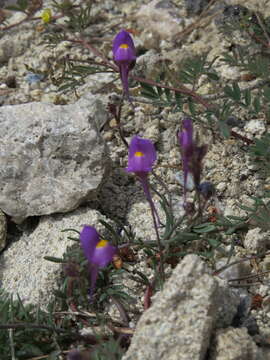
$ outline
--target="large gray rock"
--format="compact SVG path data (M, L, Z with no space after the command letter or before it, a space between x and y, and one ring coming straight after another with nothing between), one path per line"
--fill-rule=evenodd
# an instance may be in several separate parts
M105 106L93 96L88 99L82 99L74 104L60 106L38 102L20 105L4 106L0 108L0 125L1 129L0 140L0 208L17 222L20 222L29 216L49 214L60 212L67 212L74 209L86 199L95 195L108 168L108 158L105 144L99 133L97 123L101 123L106 117Z
M53 296L53 289L57 289L57 282L60 277L61 264L56 263L45 260L44 256L62 257L68 247L76 243L72 240L67 239L69 236L78 237L75 232L61 232L65 229L72 228L80 231L82 228L82 224L88 224L96 227L99 231L103 230L98 221L103 220L109 221L105 217L95 210L90 209L86 207L81 207L74 212L67 214L62 214L47 216L43 216L35 230L31 233L24 233L18 241L12 243L0 256L0 279L4 290L14 294L18 293L23 301L27 303L39 304L46 306Z
M160 293L156 295L153 305L144 313L139 321L130 347L122 360L183 360L200 360L204 359L210 342L210 338L214 329L218 326L227 326L231 323L232 319L235 314L238 301L234 298L229 289L224 286L224 283L220 284L218 280L209 274L209 271L204 262L197 255L188 255L184 259L174 270L172 275L169 280L165 283L164 288ZM227 312L226 317L223 312Z

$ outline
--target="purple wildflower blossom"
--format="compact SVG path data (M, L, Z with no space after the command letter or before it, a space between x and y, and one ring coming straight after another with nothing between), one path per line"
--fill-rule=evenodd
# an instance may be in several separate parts
M194 147L193 142L193 126L192 122L190 118L183 119L182 130L178 135L179 141L181 149L182 157L182 165L184 173L184 190L185 204L186 202L186 196L187 180L188 174L190 171L190 164L193 154Z
M193 139L193 126L191 118L184 118L182 126L182 130L178 134L179 141L181 149L182 159L182 165L184 173L184 201L186 204L186 197L187 181L188 173L192 174L195 186L197 190L200 184L200 180L202 171L202 161L207 151L207 145L203 145L199 146L196 143L197 141Z
M139 179L141 183L146 197L150 205L152 211L158 223L160 224L159 217L154 205L151 195L148 182L148 173L151 172L155 161L157 157L155 148L151 141L147 139L143 139L137 136L134 136L131 141L129 146L128 165L129 166L125 169L129 172L134 172Z
M135 66L136 60L136 56L134 43L132 38L128 32L122 29L116 36L113 41L113 59L119 68L120 75L124 91L129 101L129 95L128 76L131 69Z
M100 239L99 235L94 227L85 225L82 230L80 234L80 240L81 244L84 254L88 260L90 265L91 284L90 293L91 297L94 291L98 273L99 268L107 266L112 260L116 252L116 248L110 244L107 240Z
M153 165L157 158L156 153L154 146L151 141L147 139L143 139L137 136L134 136L131 141L129 148L128 163L127 171L136 173L138 175L142 173L146 174L152 170Z

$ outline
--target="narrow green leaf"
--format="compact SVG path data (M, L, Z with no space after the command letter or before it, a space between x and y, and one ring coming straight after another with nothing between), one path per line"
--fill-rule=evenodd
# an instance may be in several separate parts
M171 91L169 89L165 88L164 90L166 98L168 102L171 102Z
M61 230L61 232L64 232L73 231L80 235L80 231L77 230L72 228L69 228Z
M239 102L241 98L241 92L239 87L237 83L235 81L232 86L231 88L229 85L226 85L223 90L226 96L227 94L227 96L235 101Z
M248 207L243 205L239 205L239 207L243 210L247 211L248 212L253 212L254 210L254 208Z
M149 283L149 281L147 277L145 276L147 275L145 275L141 272L135 269L133 272L140 276L144 283L144 284L148 285Z
M144 83L140 83L141 89L141 95L147 97L151 99L158 99L159 97L158 93L155 91L154 87L148 84Z
M207 238L207 241L209 244L210 245L213 247L217 247L220 246L221 243L220 240L211 238Z
M207 72L206 74L209 79L211 80L218 81L219 80L219 76L215 73L211 72Z
M231 56L227 53L223 53L222 56L223 54L223 58L220 60L222 61L229 64L233 66L237 66L238 64L237 58L236 58L233 56Z
M257 113L259 113L260 109L261 109L260 100L259 96L255 97L255 98L253 102L254 111Z
M196 114L195 105L192 99L190 97L188 101L189 110L192 116L195 116Z
M270 87L268 86L266 86L265 88L264 86L263 93L265 100L267 100L267 102L270 102Z
M248 106L251 104L251 91L248 89L247 88L244 92L245 105Z
M77 242L80 242L80 239L79 238L75 238L70 236L68 236L67 239Z
M101 294L99 298L99 302L103 302L108 296L108 294L104 292L104 293Z
M45 260L57 263L66 263L66 261L60 258L48 256L45 256L44 258Z
M234 98L236 101L240 101L241 97L241 91L237 82L234 82L233 85Z
M162 97L163 93L163 89L162 88L157 86L156 89L157 92L160 98Z
M226 85L223 90L225 94L226 95L231 98L234 98L234 94L232 88L228 85Z
M211 232L216 230L216 226L214 224L210 223L206 223L204 224L198 225L194 227L193 226L193 231L197 233L206 233Z
M20 307L20 312L22 313L26 320L29 319L29 312L28 314L21 299L18 293L17 296L18 303Z
M175 93L175 100L180 111L182 111L183 105L181 100L182 98L180 93L176 92Z
M218 126L219 124L220 131L224 138L229 138L230 136L230 130L227 124L223 121L219 121Z

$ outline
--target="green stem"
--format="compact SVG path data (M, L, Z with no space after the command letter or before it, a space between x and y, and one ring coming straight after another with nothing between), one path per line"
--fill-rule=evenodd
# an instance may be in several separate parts
M164 268L164 264L163 249L160 238L158 228L159 217L154 204L150 193L148 181L147 174L140 174L139 179L143 187L145 194L150 206L152 218L153 219L154 227L160 255L160 273L162 278L164 279L165 277Z

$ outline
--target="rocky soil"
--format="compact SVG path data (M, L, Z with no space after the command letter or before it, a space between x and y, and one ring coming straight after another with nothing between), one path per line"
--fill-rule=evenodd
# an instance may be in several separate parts
M72 227L80 231L83 223L102 228L98 220L120 221L130 228L143 241L155 240L150 208L143 195L141 188L132 175L126 173L127 152L119 136L116 124L107 110L108 103L122 95L121 82L111 73L90 75L76 91L60 92L51 75L59 76L59 64L67 56L86 61L98 59L89 50L64 41L55 46L48 47L44 40L44 31L40 20L34 20L2 32L0 36L0 190L0 272L1 288L19 294L23 301L45 306L52 296L52 292L60 278L60 266L44 261L44 256L61 257L72 243L61 230ZM169 359L202 359L221 360L270 359L269 343L270 329L270 287L269 276L247 288L230 288L228 280L269 270L269 256L254 262L237 262L240 258L264 252L270 249L269 233L255 227L247 231L239 247L235 236L224 242L223 250L229 252L232 240L236 243L234 255L229 261L237 263L217 276L212 276L213 268L196 255L187 255L174 269L167 267L168 280L162 291L155 294L152 307L143 313L144 290L126 276L123 280L135 295L137 303L133 306L143 315L132 319L129 326L136 329L129 349L123 359ZM182 60L205 52L209 61L221 55L232 43L246 40L225 37L220 28L224 6L240 4L270 17L270 2L261 0L230 0L213 2L209 15L200 27L197 22L208 1L168 0L138 1L96 0L92 12L91 24L87 30L90 42L111 60L111 40L121 28L132 29L138 54L137 64L132 74L154 79L165 63L173 74L179 67ZM218 205L224 215L242 216L245 212L238 207L239 203L247 206L251 203L250 196L259 196L268 185L249 158L242 142L235 138L214 140L212 134L202 126L195 124L202 143L207 143L209 147L204 163L204 180L212 182L216 186ZM181 125L181 116L168 107L156 107L142 100L138 86L132 79L131 87L134 109L127 102L122 109L122 127L128 142L135 133L152 140L158 152L158 162L155 170L170 190L175 211L183 213L183 190L176 176L181 166L179 147L175 134ZM237 114L234 130L250 139L258 138L270 128L264 117L247 120L243 114ZM231 67L217 60L214 67L225 82L236 78L241 86L246 86L237 68ZM154 271L147 265L144 253L139 253L136 267L151 279ZM214 94L217 90L202 80L198 93L206 97ZM23 15L19 13L9 13L8 24L19 22ZM258 294L263 298L261 306L251 306L254 296ZM218 257L215 264L217 269L226 264L227 257ZM118 315L114 305L108 305L108 313L116 320ZM192 23L196 23L192 30L184 32ZM43 7L51 7L51 2L45 1ZM159 210L158 196L153 198Z

